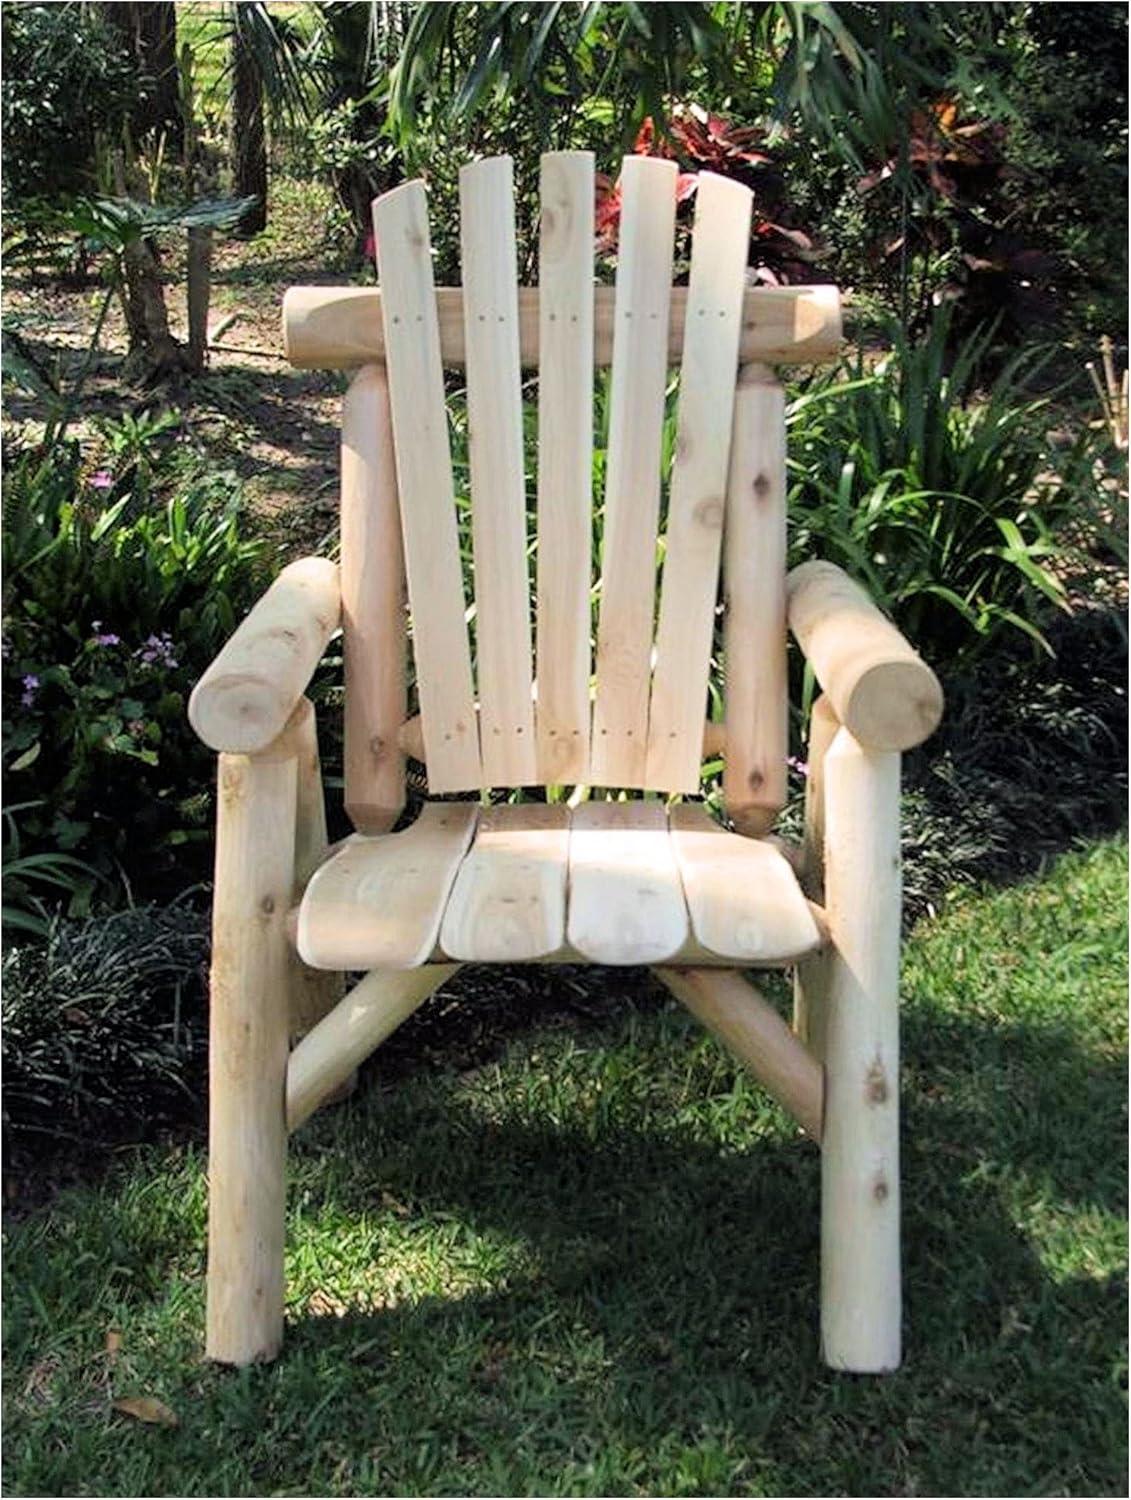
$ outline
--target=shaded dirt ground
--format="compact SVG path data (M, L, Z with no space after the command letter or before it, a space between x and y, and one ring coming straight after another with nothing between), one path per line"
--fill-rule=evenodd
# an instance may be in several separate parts
M130 377L126 364L127 341L121 307L113 300L83 392L75 433L91 436L98 421L170 408L181 414L187 438L245 479L252 502L271 528L315 539L331 526L336 503L338 420L344 377L335 372L293 371L282 354L281 303L286 287L298 283L346 284L366 277L349 255L331 194L324 187L282 178L273 185L269 229L249 242L218 236L215 242L209 329L221 331L204 376L150 389ZM104 292L95 260L86 279L65 273L57 262L8 270L3 287L4 329L47 378L64 392L71 388L83 364ZM187 338L183 243L179 235L161 246L171 332L179 339ZM33 433L43 420L42 404L32 395L9 389L4 402L5 434Z

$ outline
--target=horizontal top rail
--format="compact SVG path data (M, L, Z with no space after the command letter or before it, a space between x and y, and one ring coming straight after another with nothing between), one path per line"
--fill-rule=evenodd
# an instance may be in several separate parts
M308 369L346 369L385 359L385 343L381 291L373 288L293 286L284 294L283 325L285 354L292 367ZM739 348L739 363L810 364L836 357L842 338L841 296L835 285L819 285L783 288L751 288L745 293ZM466 363L462 288L440 286L435 290L443 365L460 368ZM594 363L599 366L611 365L615 308L615 288L594 287ZM520 357L523 367L533 368L538 364L539 290L535 287L519 289ZM681 360L688 294L686 286L671 291L668 360L673 366Z

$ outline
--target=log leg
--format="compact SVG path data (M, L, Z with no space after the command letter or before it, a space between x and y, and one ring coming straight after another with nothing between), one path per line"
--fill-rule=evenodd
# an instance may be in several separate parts
M296 813L293 902L299 902L306 885L327 856L327 834L325 804L313 706L305 699L290 725L297 757ZM292 1046L333 1009L344 994L344 975L338 972L317 970L307 967L292 948L290 954L290 1034ZM346 1080L343 1093L351 1092L355 1079Z
M801 848L802 884L807 896L817 903L824 903L825 758L839 725L827 697L821 696L815 702L811 713L807 751L808 775L806 784L804 836ZM816 1058L823 1061L829 966L828 951L822 950L801 961L796 967L794 983L794 1029Z
M827 1011L824 1040L826 1073L822 1167L821 1254L822 1348L825 1361L835 1369L874 1373L896 1369L901 1359L898 994L900 931L899 755L866 752L845 728L837 733L825 760L825 900L832 944L828 959Z
M297 766L294 752L285 748L252 756L220 755L211 985L209 1219L206 1356L238 1365L275 1357L282 1341L286 1136L284 1097L289 1021L289 948L285 925L293 884Z

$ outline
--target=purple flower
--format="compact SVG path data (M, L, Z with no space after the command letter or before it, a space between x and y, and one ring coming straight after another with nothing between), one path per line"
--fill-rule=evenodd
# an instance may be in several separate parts
M107 490L112 488L114 482L112 474L108 470L100 469L91 475L88 482L91 488L98 490Z
M21 706L30 708L34 703L40 684L40 678L34 674L27 674L22 679L23 692L21 696Z
M809 768L807 763L794 756L788 756L787 761L788 765L802 777L808 777L809 773Z
M165 632L160 635L151 634L135 654L143 663L173 668L178 667L178 662L174 654L172 638Z
M92 628L95 633L91 636L91 644L102 647L121 645L121 639L118 635L112 632L101 632L101 621L92 621Z

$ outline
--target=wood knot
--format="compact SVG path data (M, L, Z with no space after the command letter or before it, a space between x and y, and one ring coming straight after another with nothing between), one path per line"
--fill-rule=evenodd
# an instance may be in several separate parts
M765 775L760 769L754 768L750 772L747 778L748 785L751 791L756 792L761 789L765 781Z
M261 902L261 909L265 915L269 916L273 914L276 908L276 904L274 898L269 895L263 898Z
M869 1103L875 1105L881 1104L887 1101L889 1092L886 1074L881 1060L877 1057L869 1068L865 1078L866 1096Z
M694 509L694 518L699 525L712 529L718 529L722 524L724 516L724 507L723 500L719 497L712 496L700 501Z
M882 1176L878 1176L875 1181L873 1187L873 1196L876 1201L882 1203L889 1197L889 1188L886 1179Z
M768 497L772 488L770 479L765 473L758 473L752 483L752 489L756 500L763 501Z

